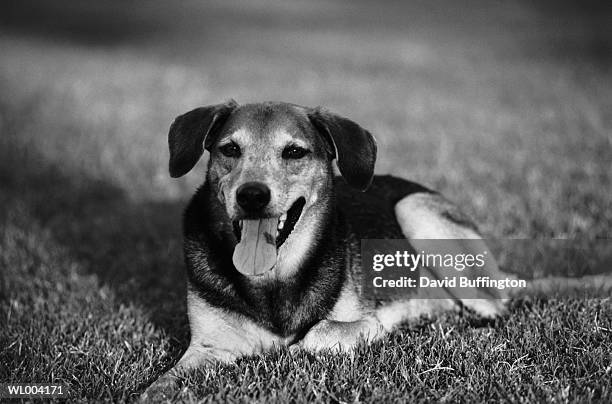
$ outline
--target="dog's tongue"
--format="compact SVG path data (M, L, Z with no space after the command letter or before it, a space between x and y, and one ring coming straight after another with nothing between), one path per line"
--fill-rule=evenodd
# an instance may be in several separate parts
M276 235L278 223L278 218L267 218L256 220L244 220L241 232L241 239L234 249L233 258L234 267L244 275L260 275L268 271L275 265L277 257L276 240Z

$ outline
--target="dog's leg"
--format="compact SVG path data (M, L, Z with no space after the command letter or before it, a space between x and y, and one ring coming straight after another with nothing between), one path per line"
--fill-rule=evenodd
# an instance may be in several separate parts
M501 278L501 273L493 256L478 233L474 225L452 204L439 195L424 192L409 195L398 202L395 207L396 217L404 235L418 252L422 251L426 253L440 253L440 251L432 251L432 244L426 240L457 240L456 244L448 241L444 241L445 245L456 251L466 254L483 254L487 256L484 267L477 270L480 275L487 275L493 278ZM494 318L504 312L507 300L504 292L494 289L483 289L470 290L470 295L476 298L463 298L454 295L462 304L484 318ZM447 269L431 267L429 276L442 279ZM473 269L463 271L466 277L476 276ZM440 306L426 300L422 301L425 306ZM459 240L471 240L466 243Z
M180 376L188 371L209 366L217 362L229 362L236 358L228 352L208 347L197 341L192 341L186 351L174 367L165 373L146 389L140 398L140 402L144 403L154 401L170 400L177 387Z
M424 317L431 318L448 311L456 311L460 309L454 299L441 297L434 299L423 299L421 298L397 301L383 305L376 310L376 315L385 330L390 332L398 326L407 322L414 321Z
M174 367L159 378L149 387L141 397L141 402L164 400L170 398L176 388L180 375L190 370L207 367L216 363L231 363L239 357L259 353L276 345L284 345L284 340L259 326L248 319L212 306L189 290L187 299L189 320L191 331L191 341L187 350Z
M301 349L316 352L323 350L330 350L340 352L346 352L351 350L361 341L368 343L376 340L385 335L386 331L378 319L372 315L356 321L351 321L323 320L314 325L299 342L290 348L295 351Z

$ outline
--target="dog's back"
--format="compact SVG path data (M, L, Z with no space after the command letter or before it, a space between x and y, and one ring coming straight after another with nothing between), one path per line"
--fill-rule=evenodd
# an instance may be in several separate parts
M430 190L418 184L389 175L375 176L370 187L364 192L355 189L339 178L336 180L337 208L346 218L357 239L396 239L405 238L398 223L394 209L396 204L402 199L416 193L434 194Z

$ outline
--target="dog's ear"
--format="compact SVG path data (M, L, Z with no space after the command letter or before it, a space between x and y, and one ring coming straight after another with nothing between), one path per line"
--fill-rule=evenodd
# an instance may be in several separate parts
M369 132L354 122L325 110L320 107L308 111L308 116L312 124L331 146L331 153L336 160L340 172L348 184L360 190L365 191L371 183L373 178L377 148L375 140Z
M237 106L237 104L233 99L225 103L197 108L177 117L172 124L169 131L168 139L170 154L169 168L170 174L174 178L183 176L193 168L203 153L205 146L207 150L213 143L220 129Z

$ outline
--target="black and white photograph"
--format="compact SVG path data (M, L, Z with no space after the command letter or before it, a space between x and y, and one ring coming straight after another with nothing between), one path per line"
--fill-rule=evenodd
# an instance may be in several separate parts
M359 0L107 0L10 0L0 4L0 402L235 403L478 403L482 402L575 403L612 401L612 5L609 1Z

